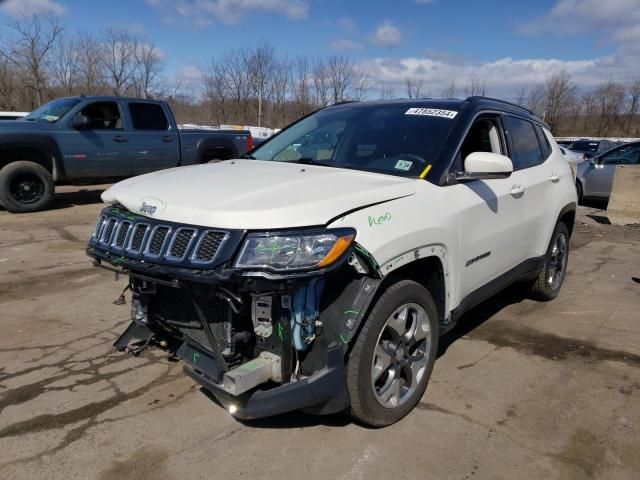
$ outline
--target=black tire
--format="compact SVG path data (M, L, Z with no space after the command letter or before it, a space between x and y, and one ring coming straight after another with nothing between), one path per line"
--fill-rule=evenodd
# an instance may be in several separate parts
M347 363L347 387L351 404L350 413L358 422L375 427L383 427L397 422L409 413L420 400L425 391L434 366L438 347L439 329L437 309L431 294L418 283L408 280L401 280L387 288L376 302L368 316L355 342ZM415 305L421 307L426 314L425 325L429 327L424 342L428 342L428 352L425 345L421 358L419 348L423 340L416 341L413 346L403 346L400 340L394 351L389 340L386 347L396 354L388 356L395 366L387 367L386 373L381 374L380 379L386 375L386 382L393 381L390 371L399 372L396 376L411 372L409 365L402 366L397 357L412 352L407 358L420 358L419 379L413 382L399 379L400 389L407 388L403 398L399 393L397 406L383 406L380 399L380 390L373 379L375 368L382 369L373 362L378 360L377 348L384 343L383 337L390 328L388 322L395 313L406 305Z
M0 204L10 212L15 213L23 213L41 210L47 207L53 199L54 191L54 183L51 174L41 165L28 161L17 161L7 165L0 170Z
M583 194L583 188L580 181L576 181L576 188L578 203L580 203L584 201Z
M553 233L545 258L545 264L535 280L530 284L529 291L529 296L535 300L544 301L548 301L553 299L558 295L565 277L569 254L569 244L570 239L567 226L563 223L558 223ZM564 237L564 249L561 254L560 259L556 249L560 249L559 243L559 237Z

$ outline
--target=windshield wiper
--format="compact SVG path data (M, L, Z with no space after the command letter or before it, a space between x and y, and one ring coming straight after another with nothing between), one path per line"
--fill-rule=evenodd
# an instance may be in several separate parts
M331 167L336 167L336 165L332 165L328 163L318 161L311 158L306 157L302 157L293 161L294 163L303 164L322 166Z
M256 157L252 155L248 154L244 154L239 157L242 159L249 159L256 160Z

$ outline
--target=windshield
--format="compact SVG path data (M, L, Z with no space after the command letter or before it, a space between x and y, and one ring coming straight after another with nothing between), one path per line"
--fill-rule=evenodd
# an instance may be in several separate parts
M55 122L63 116L77 104L81 101L77 99L58 99L47 103L32 112L23 118L24 120L33 121L45 121L51 123Z
M582 152L598 152L599 142L576 141L571 144L569 148L575 151Z
M453 122L456 111L424 108L412 108L406 104L392 105L365 105L331 108L319 111L293 125L255 149L250 156L259 160L305 163L377 172L401 176L416 177L426 175Z

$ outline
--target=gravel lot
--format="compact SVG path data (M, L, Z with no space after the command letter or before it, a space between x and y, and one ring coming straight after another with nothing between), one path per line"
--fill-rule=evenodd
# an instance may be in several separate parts
M136 358L115 352L111 344L128 323L129 307L112 304L126 284L109 273L92 267L83 250L100 208L99 187L62 188L52 211L16 216L0 210L0 477L4 479L183 479L210 478L403 479L531 479L640 479L640 229L607 226L603 211L581 207L572 245L568 276L559 299L543 304L520 298L515 290L501 294L466 314L456 330L442 339L442 350L426 395L415 411L396 425L379 431L351 424L346 416L314 417L297 413L244 424L233 419L182 373L182 366L154 350Z

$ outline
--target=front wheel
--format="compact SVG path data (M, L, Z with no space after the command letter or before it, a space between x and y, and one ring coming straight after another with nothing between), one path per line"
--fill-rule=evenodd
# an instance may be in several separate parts
M417 404L425 392L435 361L438 345L439 329L437 311L434 300L428 291L418 283L408 280L402 280L390 286L378 299L367 318L350 354L347 366L347 386L351 404L351 413L354 418L365 424L376 427L388 426L405 417Z
M0 204L12 213L21 213L32 212L44 209L53 200L54 190L54 183L51 174L41 165L28 161L17 161L7 165L0 170Z
M567 227L564 223L558 223L552 236L545 258L545 263L537 278L532 283L530 287L530 296L536 300L545 301L552 300L557 296L559 292L565 277L569 254L569 233Z

